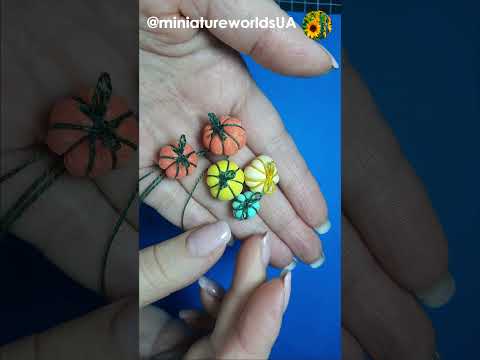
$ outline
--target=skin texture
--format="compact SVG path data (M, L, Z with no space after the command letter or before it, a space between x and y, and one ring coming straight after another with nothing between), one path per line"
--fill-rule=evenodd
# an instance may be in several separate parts
M355 231L344 231L344 285L343 320L345 353L359 359L362 350L374 355L374 359L430 359L434 335L430 323L418 306L412 293L427 288L447 271L447 251L446 240L420 183L400 151L367 89L355 71L346 63L344 67L344 181L344 230L354 227ZM9 120L2 123L2 167L11 168L30 158L46 135L45 121L54 102L82 85L91 86L101 70L109 69L117 93L127 96L134 110L137 90L137 32L128 26L138 6L122 9L123 3L86 1L70 3L31 2L29 9L13 6L14 2L5 3L4 59L7 68L2 79L2 86L11 102L5 102L4 118ZM88 288L97 290L101 259L111 228L137 179L137 164L132 163L127 168L79 185L78 181L67 178L62 179L29 210L13 229L14 233L37 248L71 277ZM244 69L233 52L214 40L193 33L149 34L143 29L142 38L149 42L145 64L156 70L161 69L152 82L165 83L165 64L172 66L173 72L183 71L186 81L194 70L213 81L216 72L236 79L246 79ZM268 35L271 46L253 46L253 41L238 37L238 31L213 34L229 45L237 37L236 48L255 54L256 60L283 73L310 74L328 70L327 59L320 54L306 54L304 36L292 42L298 46L293 53L303 55L305 62L295 62L294 70L283 61L293 52L282 46L283 42ZM112 250L108 272L109 296L118 297L136 290L138 282L136 217L137 209L133 206ZM2 188L2 209L6 208L43 169L46 160L26 171L25 175ZM176 96L178 79L156 93L150 93L150 99L172 112L172 104L182 107L185 98ZM155 6L166 5L156 13L176 14L192 2L151 1L142 3L142 11L155 11ZM191 203L190 226L217 218L197 203ZM183 194L175 184L166 183L156 198L173 202ZM253 88L249 97L256 105L254 114L265 107L265 101L257 89ZM249 2L252 12L264 16L265 1ZM65 336L61 343L77 344L79 332L62 332ZM317 206L326 218L316 192L315 201L305 198L306 210ZM89 42L75 41L79 28L91 34ZM86 347L75 347L62 356L70 358L84 353ZM176 133L151 145L155 150L177 137ZM79 328L87 334L95 334L100 324ZM317 215L300 211L310 224L317 223ZM268 120L277 115L269 106L261 117ZM207 2L197 1L198 8L190 6L190 14L194 9L205 12ZM194 104L202 104L201 92L195 88ZM279 237L272 233L272 254L278 246ZM187 53L198 55L203 61L184 60ZM169 218L178 219L177 205L170 209ZM156 52L169 49L170 59L161 58ZM97 336L96 341L111 345L111 338ZM288 138L279 133L276 151L283 150L278 145ZM158 122L169 125L167 118L151 117ZM117 343L122 345L133 337L128 335ZM59 347L53 343L51 353L58 354ZM237 228L237 233L247 235L245 229ZM106 325L116 317L104 317ZM197 112L202 117L210 106ZM210 8L218 12L219 1ZM131 44L131 51L124 51L125 44ZM88 354L104 347L95 346ZM148 165L153 152L146 155ZM374 310L381 305L382 314ZM78 63L79 55L86 62ZM212 66L212 57L219 62ZM95 213L84 210L94 207ZM97 358L105 359L103 351ZM150 90L159 88L151 83ZM111 358L121 358L117 352ZM292 152L287 145L285 152ZM69 21L61 20L67 15Z
M249 53L259 62L277 72L295 75L319 75L332 69L332 61L324 50L306 37L299 28L269 33L264 36L253 32L209 31L151 29L146 26L146 18L153 15L163 18L174 16L203 16L208 18L237 17L247 13L286 16L272 1L236 2L236 10L231 8L231 3L222 1L168 1L160 2L154 1L140 1L140 143L140 177L151 170L157 149L184 133L195 149L200 149L202 130L208 120L207 113L227 114L240 118L248 136L247 144L231 159L243 169L256 155L269 154L275 158L282 183L278 192L262 200L262 213L247 224L233 219L230 207L212 198L205 186L198 186L185 213L185 228L190 228L219 219L228 219L235 236L242 240L253 233L272 232L272 264L282 268L292 262L294 254L305 263L315 263L322 255L321 243L314 229L327 221L327 206L319 187L284 127L279 114L253 81L239 55L233 48ZM187 198L195 183L195 177L187 177L176 182L163 182L144 200L172 223L180 225L181 211ZM198 167L199 174L218 159L209 156L199 159ZM140 183L140 190L144 189L152 180L148 179ZM302 62L294 60L302 56Z
M266 282L266 268L270 246L268 235L256 235L246 239L237 257L236 268L231 289L223 297L212 299L201 289L201 297L206 300L210 312L215 315L216 321L204 319L204 324L209 326L211 333L189 341L185 327L182 332L172 319L165 320L165 315L159 309L147 305L195 281L219 259L225 249L225 242L203 257L193 257L186 249L186 244L194 232L202 229L196 229L192 232L188 232L154 246L142 250L140 254L140 330L149 335L142 338L141 357L170 354L183 343L183 350L186 354L184 359L267 359L280 329L283 314L288 302L284 278L277 278ZM210 231L202 242L212 241L216 233ZM183 266L168 266L172 259Z

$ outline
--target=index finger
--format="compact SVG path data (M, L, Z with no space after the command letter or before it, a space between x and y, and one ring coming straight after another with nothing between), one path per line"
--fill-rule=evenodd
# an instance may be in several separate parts
M226 245L231 238L231 232L227 223L221 221L205 225L171 239L144 249L140 251L139 260L139 303L140 307L148 305L192 283L202 276L208 269L216 263L223 253Z

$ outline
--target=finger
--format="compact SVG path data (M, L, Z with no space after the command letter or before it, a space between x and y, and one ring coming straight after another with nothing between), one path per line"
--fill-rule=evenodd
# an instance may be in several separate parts
M145 306L170 294L192 283L207 271L222 255L231 236L230 228L224 221L215 222L182 234L174 238L144 249L140 251L139 264L139 292L140 306Z
M121 301L98 310L80 318L66 323L42 333L28 337L0 348L0 359L5 360L20 359L24 360L47 359L70 359L74 360L87 359L97 360L110 359L131 359L138 355L138 306L135 301Z
M367 359L366 355L358 342L349 332L342 328L342 360L365 360Z
M153 306L147 306L139 310L139 322L138 320L139 332L137 335L139 344L138 351L142 359L150 358L154 356L162 356L175 353L180 354L184 353L193 339L191 339L191 332L183 322L175 318L171 317L168 313L157 307Z
M119 218L119 214L106 200L91 181L83 181L67 176L61 176L35 201L13 225L11 229L16 236L29 242L76 281L86 287L95 291L105 291L109 297L118 298L137 292L138 282L136 261L137 235L135 229L126 222L121 225L109 249L108 244L114 231L114 227ZM3 215L30 185L52 164L46 160L41 160L25 169L15 177L2 184L1 206ZM19 151L3 158L5 169L12 169L35 155L29 151ZM74 197L75 206L72 206L72 198L69 194Z
M184 226L186 230L207 223L213 222L219 219L225 219L229 225L233 233L237 238L242 239L252 234L252 232L264 232L270 230L259 217L248 222L241 222L234 219L231 214L231 210L226 203L220 202L212 198L209 192L206 190L204 185L199 184L197 188L185 209ZM182 182L166 179L159 184L148 196L144 201L149 205L156 209L160 214L172 223L181 227L182 211L188 199L188 193L192 191L197 180L194 176L190 178L182 179ZM276 234L272 234L272 265L281 268L285 267L292 263L293 259L293 255L290 249L280 240ZM160 174L156 169L154 173L140 182L140 193ZM202 173L211 164L206 160L201 160L198 165L198 174ZM150 172L147 168L142 174Z
M244 306L254 290L264 282L266 277L266 267L269 261L270 255L270 245L269 232L262 235L255 235L246 240L239 253L237 259L235 272L231 288L225 296L219 313L215 330L212 335L212 342L214 346L222 344L237 320Z
M283 179L281 178L280 187L275 193L263 196L259 216L265 223L271 231L275 233L293 252L299 258L313 267L319 267L324 261L324 257L321 243L315 231L307 224L303 220L297 213L289 200L285 195L283 189ZM245 168L256 156L248 147L231 157L241 168ZM282 154L276 153L270 153L274 158L275 162L286 162L282 158ZM302 190L308 191L306 188ZM297 182L299 177L297 176Z
M330 53L320 45L307 38L298 26L280 29L211 28L210 32L225 43L238 51L251 55L257 62L277 72L293 75L307 75L322 74L333 68L338 68L338 64ZM252 1L244 0L232 2L217 0L188 0L180 2L180 10L183 15L195 19L203 18L208 19L217 19L234 20L251 19L255 17L262 19L266 17L270 19L282 18L289 22L289 16L276 4L271 0Z
M291 273L288 273L283 279L275 279L267 283L262 285L254 291L247 303L242 313L230 334L226 339L224 345L218 350L219 358L236 359L268 359L272 347L279 333L284 312L288 304L290 294L291 280Z
M293 140L286 130L279 114L259 88L253 85L244 105L240 110L239 117L244 119L244 125L249 135L248 145L257 154L272 154L275 158L280 177L280 187L303 220L311 227L317 229L320 234L325 233L329 228L328 214L326 202L321 192L318 184L298 150ZM263 119L259 123L258 119Z
M343 225L343 241L342 318L344 326L374 359L402 360L407 359L431 359L435 349L434 331L430 322L413 297L402 289L385 274L370 254L357 233L349 221L344 218Z
M211 317L216 318L220 309L225 293L225 291L222 286L214 281L209 279L206 277L201 277L199 280L200 292L200 296L202 304L205 310Z
M453 294L455 289L453 280L448 271L447 241L433 210L424 188L402 153L398 144L382 118L365 86L350 66L346 66L345 71L344 123L343 130L344 141L343 162L343 204L350 219L358 229L369 248L381 264L396 281L406 288L418 294L422 294L428 304L438 306L446 303Z
M218 218L227 221L231 228L233 233L241 240L250 236L254 233L263 233L267 231L271 231L271 247L272 255L271 259L273 265L282 268L287 266L292 263L293 259L292 251L289 248L279 237L274 230L269 227L263 220L261 216L257 216L247 221L239 221L232 217L232 208L231 202L220 201L212 197L207 186L204 183L199 185L193 194L193 198L207 209ZM179 181L190 193L195 185L196 179L192 177L185 177ZM206 170L212 163L206 159L200 159L197 166L197 171L200 173Z

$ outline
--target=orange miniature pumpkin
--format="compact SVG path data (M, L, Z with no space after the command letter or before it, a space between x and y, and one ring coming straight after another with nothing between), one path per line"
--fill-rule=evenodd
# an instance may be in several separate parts
M63 99L55 104L50 115L46 144L55 153L63 156L66 170L73 176L84 176L95 177L107 173L112 169L123 166L137 149L138 139L138 123L134 115L128 108L127 102L124 98L112 95L111 79L107 73L102 73L95 88L84 92L77 97Z
M213 113L208 114L210 123L204 127L202 137L202 142L205 148L207 148L212 154L219 155L231 156L238 152L246 143L246 131L242 126L240 120L229 116L221 116L220 119Z
M158 161L159 167L165 171L166 176L170 178L179 179L191 174L192 174L197 166L198 160L197 154L190 145L186 143L186 139L185 135L182 135L178 143L174 143L161 148L158 155Z

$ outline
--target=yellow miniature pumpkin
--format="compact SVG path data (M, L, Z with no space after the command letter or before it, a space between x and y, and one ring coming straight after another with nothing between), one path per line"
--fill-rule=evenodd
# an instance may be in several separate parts
M244 172L233 162L229 160L222 160L210 166L207 172L207 177L206 181L212 196L217 199L224 201L232 200L242 192L244 183Z
M245 182L252 192L258 192L266 194L270 194L274 192L279 181L279 176L275 162L269 157L265 155L260 155L251 162L245 169Z

